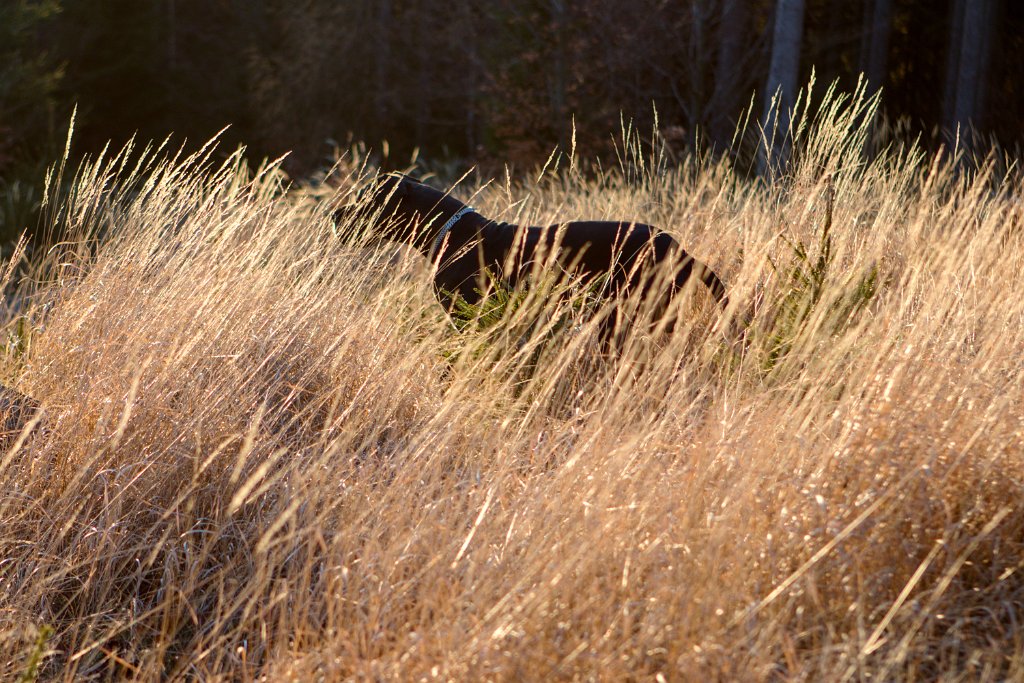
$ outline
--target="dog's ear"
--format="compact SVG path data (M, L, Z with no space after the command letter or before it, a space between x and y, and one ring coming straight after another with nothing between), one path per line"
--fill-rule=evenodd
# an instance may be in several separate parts
M407 196L409 192L410 184L418 182L414 179L404 174L397 173L392 175L386 186L389 194L391 194L396 198L401 198Z
M382 205L394 193L400 192L401 188L401 183L399 179L394 177L395 174L380 174L377 178L365 185L356 193L355 202L357 205L365 207L378 206Z
M394 198L399 199L408 195L411 189L421 182L408 174L397 172L388 173L380 183L382 191L388 195L392 195Z
M411 185L401 174L390 173L378 175L376 179L361 189L356 196L355 203L360 211L370 215L378 212L382 212L389 215L395 212L409 193Z
M379 177L374 191L374 195L378 202L384 203L389 197L393 200L398 200L409 195L410 182L417 182L414 179L400 173L389 173Z

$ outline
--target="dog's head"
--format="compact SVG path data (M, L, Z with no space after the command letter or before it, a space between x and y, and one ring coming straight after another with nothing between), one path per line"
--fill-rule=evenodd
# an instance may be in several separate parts
M463 205L445 193L404 174L398 173L381 174L376 180L358 192L355 201L335 212L335 222L339 223L362 219L374 222L374 232L378 238L408 241L414 238L420 223L438 213L453 208L448 204L455 204L455 210Z
M379 214L391 215L395 213L402 197L406 194L406 190L401 181L404 176L397 174L382 174L358 191L353 206L361 215L368 216Z
M390 173L379 177L375 183L361 192L358 201L365 210L375 213L379 213L382 217L406 220L417 217L421 218L438 207L446 197L444 193L410 176L399 173Z
M374 218L372 217L404 219L412 218L416 213L424 213L434 207L444 195L440 192L409 176L399 173L382 174L368 185L358 191L355 200L335 211L335 221L339 222L358 217Z

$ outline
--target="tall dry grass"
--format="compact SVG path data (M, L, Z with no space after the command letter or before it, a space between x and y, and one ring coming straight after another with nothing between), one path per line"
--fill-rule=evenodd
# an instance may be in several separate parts
M897 149L865 162L856 151L869 131L871 102L832 97L822 109L803 114L792 177L769 187L745 181L724 161L668 166L626 145L623 169L608 171L568 162L535 178L457 188L486 214L536 223L579 217L634 217L665 227L730 283L733 303L723 319L697 292L686 304L689 321L667 339L638 324L618 360L596 357L592 325L562 302L532 296L496 327L455 333L434 302L424 264L360 242L365 225L331 226L328 202L287 188L273 165L251 172L237 155L223 162L128 150L82 168L67 192L49 197L51 221L77 237L28 263L8 307L7 382L41 402L46 415L33 432L8 436L0 460L0 666L3 678L265 680L410 679L499 680L1003 680L1024 678L1024 434L1023 429L1024 263L1019 192L985 170L959 175L950 163ZM800 275L817 262L827 236L830 253L814 299ZM875 293L856 294L870 272Z

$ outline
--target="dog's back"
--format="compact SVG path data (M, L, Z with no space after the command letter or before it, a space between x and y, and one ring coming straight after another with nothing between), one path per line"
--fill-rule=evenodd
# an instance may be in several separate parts
M363 195L361 210L381 218L381 237L406 242L435 260L435 289L444 302L453 292L476 304L486 274L497 275L515 287L535 268L545 264L556 264L563 272L584 283L600 277L607 277L609 295L616 298L639 290L644 297L655 297L658 308L667 308L668 302L696 276L724 309L728 302L725 285L713 270L690 255L669 235L648 224L622 221L574 221L543 227L526 227L489 220L453 197L402 174L388 174ZM664 267L676 269L667 282L656 282L656 270Z

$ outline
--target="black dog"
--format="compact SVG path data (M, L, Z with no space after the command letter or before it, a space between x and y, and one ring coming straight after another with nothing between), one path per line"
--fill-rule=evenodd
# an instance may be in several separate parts
M361 193L355 207L338 211L336 221L351 217L352 210L375 221L375 236L409 244L425 255L435 267L434 282L437 298L451 311L453 293L472 304L478 304L487 288L486 273L495 275L514 287L531 272L536 260L550 257L568 274L585 284L607 275L608 296L619 298L638 291L663 315L671 299L696 275L723 309L728 302L724 283L708 266L692 257L670 236L649 225L622 221L575 221L544 227L526 227L490 220L452 196L399 173L382 176L375 185ZM675 264L674 276L655 293L654 268L669 259ZM603 337L612 331L606 328Z

